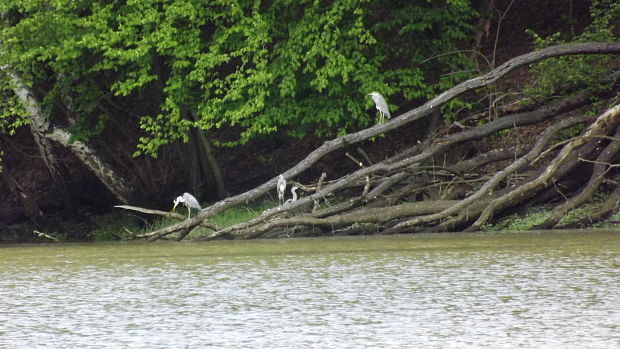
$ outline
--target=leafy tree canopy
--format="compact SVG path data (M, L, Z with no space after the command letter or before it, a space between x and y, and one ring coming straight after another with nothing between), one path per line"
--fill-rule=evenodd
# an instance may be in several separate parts
M20 72L25 80L43 93L50 110L60 103L81 115L74 123L77 137L86 138L101 129L109 116L96 107L104 99L128 97L143 103L157 101L156 113L144 112L138 121L147 134L139 141L137 153L155 155L161 146L175 140L186 140L192 127L206 130L228 126L238 132L236 138L218 140L219 145L242 144L257 136L271 134L280 130L298 138L310 133L322 136L340 134L373 123L372 102L367 93L377 90L389 99L425 99L464 77L468 62L464 54L453 52L470 37L476 13L468 0L430 0L404 1L338 0L331 1L289 0L256 1L236 0L136 0L108 1L86 0L4 0L0 6L3 19L0 35L0 62Z

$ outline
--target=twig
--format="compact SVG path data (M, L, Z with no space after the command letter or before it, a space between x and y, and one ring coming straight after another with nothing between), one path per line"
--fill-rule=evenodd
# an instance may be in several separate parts
M603 135L592 135L590 136L577 136L563 141L555 144L545 151L538 156L532 163L535 164L554 150L564 145L580 139L605 139L613 141L620 141L620 139L611 136Z
M360 167L364 167L362 162L357 159L349 153L347 152L344 154L357 165Z
M370 158L366 152L361 148L358 147L357 150L365 159L369 165L373 165L374 163Z

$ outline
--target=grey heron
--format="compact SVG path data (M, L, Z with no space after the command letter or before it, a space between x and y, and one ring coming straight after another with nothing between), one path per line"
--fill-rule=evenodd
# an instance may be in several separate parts
M392 118L391 117L388 106L383 96L377 92L372 92L368 94L368 95L372 97L373 101L375 102L376 108L380 113L381 117L381 122L385 116L388 119Z
M286 181L282 174L280 175L279 175L277 183L277 192L279 201L281 205L283 204L284 200L284 196L286 188Z
M293 186L291 189L292 199L288 199L284 204L288 204L297 201L298 197L297 192L295 191L299 189L297 186Z
M200 211L202 209L196 198L192 195L187 192L182 195L177 197L173 202L174 203L173 210L174 210L179 203L182 203L187 207L188 211L188 218L190 218L191 213L191 209L193 208Z

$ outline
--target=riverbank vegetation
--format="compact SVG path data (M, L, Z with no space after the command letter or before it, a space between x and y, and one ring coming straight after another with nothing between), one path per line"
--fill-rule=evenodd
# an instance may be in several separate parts
M548 6L535 1L493 1L385 2L345 0L330 3L302 2L296 7L285 1L266 2L222 1L208 5L197 0L158 0L104 4L93 1L76 2L9 1L1 7L0 48L1 86L0 121L2 216L5 225L27 220L22 239L32 230L52 232L54 219L70 221L95 214L106 216L115 204L134 211L141 218L110 238L238 238L348 234L386 234L437 231L481 230L509 215L547 204L549 212L533 229L591 225L616 213L620 192L616 183L620 111L618 91L620 5L613 1L570 2L571 7ZM169 212L173 197L190 190L207 206L192 218ZM274 199L277 177L281 174L299 189L300 199L285 205L267 206L259 203ZM388 101L393 119L378 123L372 100L365 94L378 90ZM569 224L564 218L596 197L602 199L598 209ZM167 217L154 225L152 215ZM541 6L534 16L531 7Z

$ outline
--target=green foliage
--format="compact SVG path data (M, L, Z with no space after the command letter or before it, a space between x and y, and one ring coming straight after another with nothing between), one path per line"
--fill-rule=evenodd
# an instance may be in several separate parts
M580 88L580 90L597 87L601 79L609 70L613 60L617 61L617 57L610 55L578 55L553 58L538 63L532 67L532 75L537 78L525 91L537 99L549 97L568 89ZM617 34L620 29L620 2L613 0L593 0L590 7L592 23L585 28L584 32L574 37L564 38L561 33L556 33L548 37L542 37L532 31L527 31L533 36L535 48L539 49L559 44L568 43L591 42L595 41L602 42L618 42Z
M86 139L102 130L109 116L96 108L103 98L129 98L144 104L140 125L147 134L139 140L137 155L144 153L155 155L161 146L177 140L187 141L189 129L196 127L205 130L227 126L238 132L234 138L215 140L218 145L242 144L255 137L282 131L291 136L302 137L310 133L322 136L334 136L374 123L373 102L365 93L377 90L390 100L425 100L468 76L469 61L463 53L444 54L458 51L458 45L469 40L476 14L467 0L418 1L336 0L330 2L277 0L268 2L241 0L131 0L108 2L89 0L5 0L0 6L0 12L7 14L0 36L0 64L7 64L19 71L30 84L44 87L47 106L51 112L59 105L69 106L81 117L72 121L75 138ZM448 109L462 108L456 100Z
M23 106L14 93L11 88L11 83L8 77L4 73L0 72L0 134L11 136L15 134L16 130L20 127L28 124L27 114Z
M528 230L535 225L542 224L546 220L549 215L549 211L544 208L532 208L524 215L514 214L504 218L499 221L494 225L486 227L488 231L521 231Z
M28 124L27 114L23 106L14 93L11 88L11 83L9 78L4 73L0 71L0 135L14 135L18 128ZM0 172L3 170L2 161L4 155L4 151L0 149Z
M267 201L262 203L254 205L239 207L233 207L226 210L209 220L212 223L216 224L220 228L226 227L235 224L249 220L256 217L260 215L262 211L272 208L277 206L277 202L271 202Z

